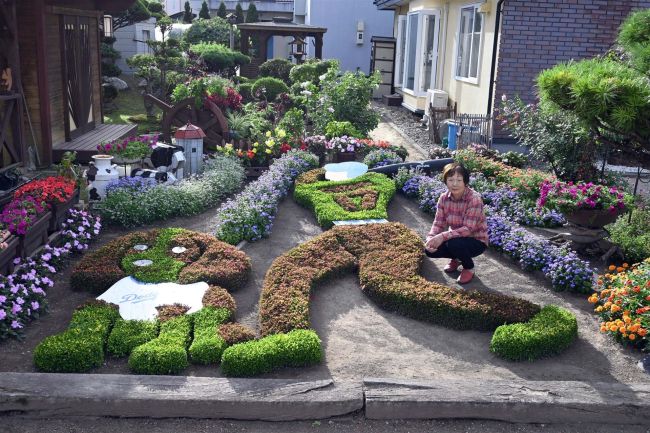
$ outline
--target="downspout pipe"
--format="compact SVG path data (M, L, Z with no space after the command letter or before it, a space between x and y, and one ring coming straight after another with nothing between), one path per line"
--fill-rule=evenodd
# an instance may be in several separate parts
M497 55L498 45L500 33L500 28L502 11L505 0L498 0L496 9L495 26L495 33L493 43L491 63L490 78L489 85L488 102L487 115L492 116L493 103L494 95L493 96L495 82L497 59Z

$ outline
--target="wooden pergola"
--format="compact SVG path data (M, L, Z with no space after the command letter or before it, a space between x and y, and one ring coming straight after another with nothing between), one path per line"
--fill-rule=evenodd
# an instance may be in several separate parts
M250 55L249 50L249 40L251 37L259 40L259 48L256 59L252 59L251 65L258 65L266 60L267 54L267 43L270 37L275 36L286 36L293 37L298 40L300 39L304 40L308 37L313 37L315 42L315 57L322 60L323 36L327 28L301 24L274 22L259 22L257 23L244 23L236 25L241 35L241 52L246 55Z

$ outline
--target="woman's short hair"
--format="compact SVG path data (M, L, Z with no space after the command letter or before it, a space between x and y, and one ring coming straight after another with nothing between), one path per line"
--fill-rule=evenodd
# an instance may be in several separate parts
M470 174L468 170L460 163L455 162L446 165L443 169L442 176L443 182L446 184L448 177L458 174L462 175L463 180L465 185L469 184L469 180Z

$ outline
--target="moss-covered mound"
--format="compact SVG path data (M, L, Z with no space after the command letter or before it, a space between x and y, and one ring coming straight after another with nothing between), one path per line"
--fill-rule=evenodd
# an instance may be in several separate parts
M368 173L351 180L335 182L322 180L322 170L313 170L302 175L297 179L293 198L299 203L313 210L320 225L326 228L332 227L334 221L387 218L387 206L395 192L395 183L384 174Z

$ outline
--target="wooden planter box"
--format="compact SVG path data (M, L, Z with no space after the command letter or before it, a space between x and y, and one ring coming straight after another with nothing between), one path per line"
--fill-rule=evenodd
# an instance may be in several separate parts
M48 229L48 233L53 233L61 229L61 224L66 218L69 209L70 209L79 202L79 189L76 189L72 197L68 202L62 203L52 203L51 207L52 215Z
M267 171L268 171L269 167L247 167L246 169L246 173L247 177L258 177L265 173Z
M19 250L19 255L24 258L31 255L42 245L48 242L48 229L52 215L51 212L47 212L38 219L33 226L28 229L26 234L19 236L20 241Z
M337 163L355 161L356 159L356 152L337 152L335 155L335 159Z
M17 236L11 235L5 241L8 247L0 251L0 273L5 276L13 272L14 266L13 259L18 255L19 251L20 240Z

